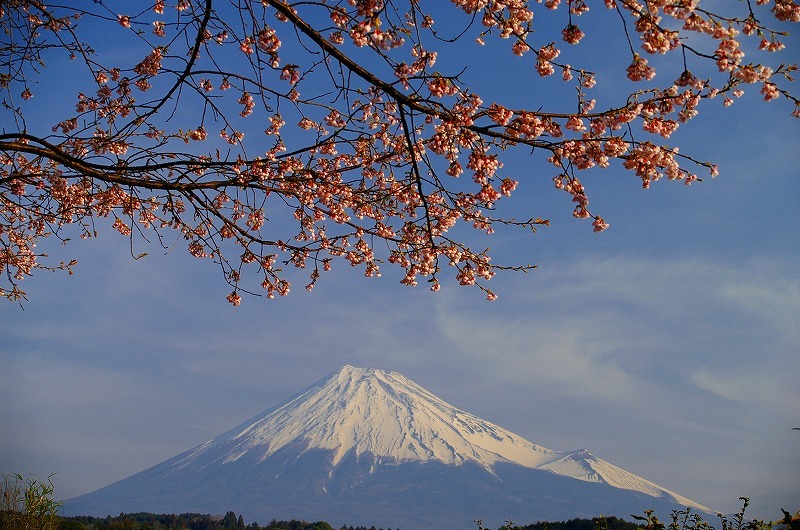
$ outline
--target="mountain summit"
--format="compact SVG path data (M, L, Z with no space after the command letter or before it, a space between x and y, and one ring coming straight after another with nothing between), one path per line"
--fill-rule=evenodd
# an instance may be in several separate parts
M480 418L453 407L397 372L345 366L288 400L208 442L122 481L66 502L64 513L104 515L125 511L225 513L229 509L264 522L274 518L324 519L336 524L372 524L408 528L473 528L473 519L528 521L640 513L646 509L689 507L710 511L705 507L598 458L583 450L564 452L547 449Z

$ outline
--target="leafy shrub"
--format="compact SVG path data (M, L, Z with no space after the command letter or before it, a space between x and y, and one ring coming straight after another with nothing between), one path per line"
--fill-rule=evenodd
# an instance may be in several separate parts
M46 482L40 481L33 476L24 479L20 474L7 475L3 474L0 477L0 527L4 530L58 530L60 521L58 513L61 503L52 499L54 488L52 481L53 474L49 475Z
M673 511L670 517L671 521L665 524L658 519L652 510L645 511L643 516L630 515L640 523L631 523L615 517L599 517L592 520L586 519L574 519L564 522L539 522L521 527L510 521L497 530L590 530L593 526L594 530L755 530L800 530L800 511L793 514L782 509L783 519L770 522L746 518L745 513L749 503L749 498L739 497L743 504L739 512L729 517L722 514L716 514L720 525L716 526L706 521L701 514L694 512L689 508ZM481 520L474 521L479 530L490 530L484 527Z

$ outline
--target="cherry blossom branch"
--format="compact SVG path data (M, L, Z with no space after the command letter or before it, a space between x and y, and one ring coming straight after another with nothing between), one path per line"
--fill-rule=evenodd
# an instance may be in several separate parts
M401 283L415 286L421 278L438 291L441 266L450 266L458 284L479 286L490 300L497 296L483 285L499 270L526 270L533 265L494 264L488 251L474 251L475 238L449 230L462 225L488 235L501 226L533 230L550 222L535 216L523 221L499 214L496 202L512 195L519 182L501 172L510 149L525 146L553 168L552 182L571 197L574 217L591 219L595 232L609 226L588 202L584 172L613 167L633 173L646 188L660 178L691 183L703 180L693 172L703 166L714 176L717 167L666 144L677 128L696 118L705 103L719 97L729 107L748 85L758 85L764 100L787 100L800 117L800 102L790 87L796 66L745 62L745 52L780 52L784 24L800 20L800 6L793 0L777 0L769 5L747 3L745 14L721 4L717 14L696 0L603 0L607 8L615 8L621 24L604 30L624 33L633 57L623 83L644 83L606 97L591 91L597 81L588 65L567 65L551 28L537 27L530 3L513 0L457 0L430 5L408 0L356 0L336 3L277 0L249 3L179 0L170 7L162 0L136 14L114 12L129 5L112 1L79 7L47 6L36 0L14 0L0 4L0 119L0 264L3 268L0 296L20 299L19 282L37 270L53 268L34 247L43 238L95 237L104 219L134 247L154 239L165 249L177 246L164 238L171 232L196 257L213 259L233 289L227 299L238 306L242 294L255 292L239 282L246 270L257 272L268 297L289 293L289 269L310 269L310 290L323 272L340 262L363 268L365 276L376 276L387 262L405 271ZM546 79L561 69L561 82L575 89L576 107L551 106L542 92L510 105L512 93L487 93L479 81L475 92L466 84L470 73L462 63L434 70L437 54L462 53L473 35L478 43L496 46L489 37L508 38L522 65ZM65 114L46 126L30 120L30 101L48 82L46 66L66 59L79 58L74 79L64 80L65 91L75 90L76 98L53 105ZM114 24L139 61L111 65L90 43L96 28ZM585 1L568 1L561 41L578 47L585 33L577 26L591 7ZM657 84L655 70L670 72L671 65L657 57L680 49L682 69L674 81ZM439 12L453 14L452 38L433 27ZM755 14L771 10L779 26L767 27ZM545 0L544 9L559 10L561 0ZM689 68L711 73L699 80ZM761 42L744 49L750 35ZM640 38L641 51L634 49L634 33Z

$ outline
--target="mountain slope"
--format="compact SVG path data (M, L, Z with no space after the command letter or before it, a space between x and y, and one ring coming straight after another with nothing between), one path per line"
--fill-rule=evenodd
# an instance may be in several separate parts
M104 515L121 511L236 511L252 518L303 517L350 524L379 522L377 517L389 517L382 525L424 528L467 526L474 518L530 520L638 513L648 508L704 507L583 451L562 452L543 448L491 423L453 407L398 373L344 366L292 398L208 442L138 474L89 494L67 501L65 512Z
M281 405L267 411L197 448L186 457L188 461L215 448L226 446L224 463L234 461L246 453L258 450L265 459L285 445L301 442L309 446L333 451L333 466L352 449L358 455L363 453L400 462L436 460L446 464L459 464L473 460L489 470L496 461L512 461L532 468L560 458L563 454L537 446L499 427L453 407L398 373L345 366Z

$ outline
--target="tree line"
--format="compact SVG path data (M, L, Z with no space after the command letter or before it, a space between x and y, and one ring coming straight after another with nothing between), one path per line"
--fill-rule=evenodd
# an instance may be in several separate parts
M242 515L236 515L233 511L229 511L223 516L193 513L177 514L156 514L143 512L133 513L121 513L117 516L98 517L86 516L61 517L60 525L54 530L385 530L383 528L360 526L342 526L336 529L325 521L309 522L302 520L278 520L274 519L262 527L256 522L246 524Z
M133 513L121 513L117 516L98 517L86 516L61 517L54 530L385 530L375 526L363 526L343 525L337 529L325 521L309 522L301 520L272 520L263 527L256 522L245 523L242 515L237 515L232 511L228 511L224 517L196 513L174 514L156 514L143 512ZM645 527L613 516L591 519L575 519L557 522L539 522L523 526L517 526L509 523L501 528L513 528L517 530L641 530Z

